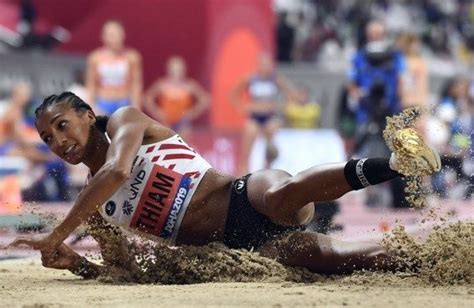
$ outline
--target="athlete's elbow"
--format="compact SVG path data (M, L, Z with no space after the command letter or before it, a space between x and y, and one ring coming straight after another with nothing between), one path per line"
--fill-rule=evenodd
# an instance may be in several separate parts
M123 182L127 180L130 174L124 167L117 167L117 168L113 170L112 175L115 180L119 182Z
M111 181L119 183L126 181L130 174L130 169L125 166L120 165L116 164L109 164L106 168L106 172L107 178Z

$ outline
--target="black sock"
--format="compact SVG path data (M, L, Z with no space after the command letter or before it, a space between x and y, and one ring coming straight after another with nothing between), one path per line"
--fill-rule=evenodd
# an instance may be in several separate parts
M344 169L344 173L347 181L353 190L358 190L371 185L375 185L397 177L402 175L390 168L390 167L388 158L364 158L366 159L352 160L348 161Z

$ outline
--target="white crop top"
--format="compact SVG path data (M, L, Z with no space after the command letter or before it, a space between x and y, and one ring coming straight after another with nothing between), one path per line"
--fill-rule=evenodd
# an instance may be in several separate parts
M177 134L167 139L153 144L142 145L139 150L135 159L130 176L124 184L115 192L113 196L101 206L100 211L105 220L114 225L122 226L131 230L135 230L166 239L174 244L182 221L188 206L200 182L211 165L182 140Z
M122 87L127 85L129 73L129 63L126 58L117 60L98 63L97 70L100 82L101 85L105 87Z

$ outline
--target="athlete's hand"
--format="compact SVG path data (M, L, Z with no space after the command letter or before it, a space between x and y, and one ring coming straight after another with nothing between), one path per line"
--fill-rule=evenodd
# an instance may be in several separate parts
M79 267L82 260L81 256L79 255L66 245L62 243L56 250L49 252L41 251L41 255L42 265L47 268L62 269L73 270Z
M24 236L18 237L11 243L6 248L22 246L28 246L36 250L39 250L43 252L51 252L55 250L61 243L54 240L53 233L49 234L44 234L28 236L28 237Z

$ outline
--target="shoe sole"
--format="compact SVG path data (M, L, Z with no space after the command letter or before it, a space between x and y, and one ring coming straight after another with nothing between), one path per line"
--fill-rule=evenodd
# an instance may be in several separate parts
M416 159L422 159L430 169L431 173L439 171L441 168L441 161L438 152L424 142L423 140L415 130L411 128L407 128L399 131L396 134L393 145L395 149L401 153Z

